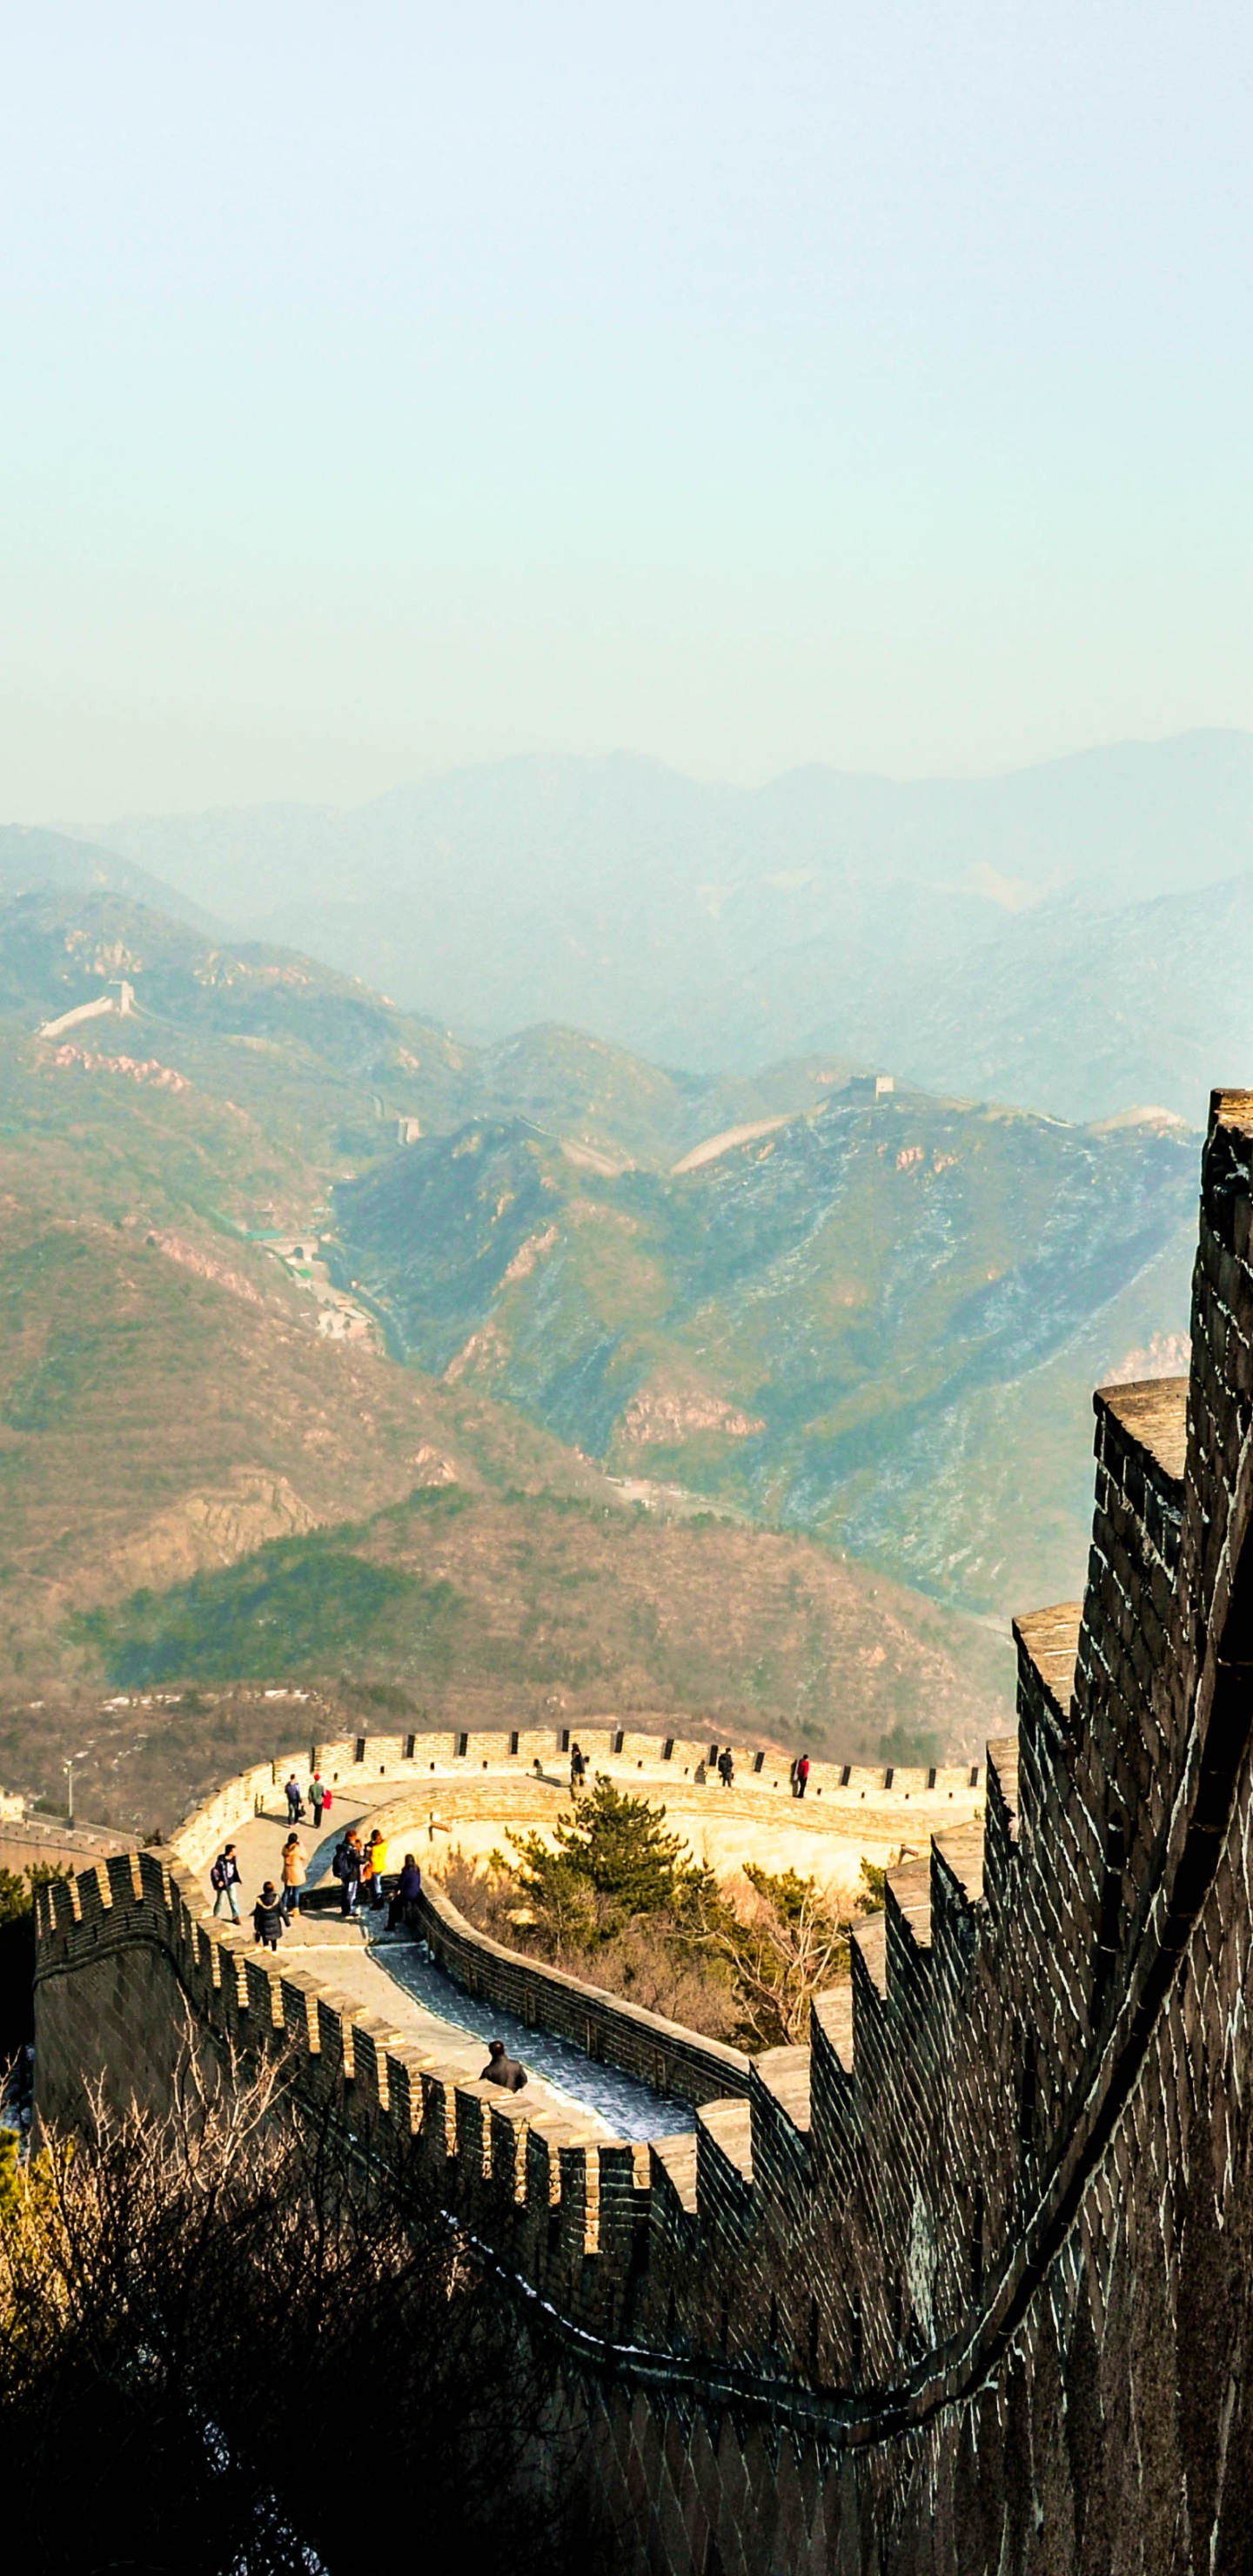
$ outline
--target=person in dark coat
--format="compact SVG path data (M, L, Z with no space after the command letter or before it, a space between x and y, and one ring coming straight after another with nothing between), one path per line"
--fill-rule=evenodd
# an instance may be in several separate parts
M522 2066L508 2057L503 2040L496 2039L489 2043L489 2063L482 2071L480 2080L487 2081L514 2092L521 2090L526 2086L528 2078Z
M732 1750L728 1747L723 1749L718 1758L717 1769L724 1788L729 1788L733 1785L734 1775L734 1764Z
M417 1898L422 1884L420 1867L411 1853L407 1853L394 1891L389 1901L388 1930L393 1932L404 1917L405 1908Z
M282 1899L273 1882L267 1879L253 1909L253 1923L256 1942L276 1952L285 1927Z
M286 1780L285 1791L287 1800L289 1822L293 1825L303 1821L303 1796L298 1778L294 1771Z
M333 1871L341 1886L341 1914L346 1917L354 1916L357 1908L364 1858L359 1835L354 1828L348 1830L336 1850L332 1864Z
M215 1892L214 1915L218 1915L225 1904L233 1921L238 1922L239 1914L235 1891L242 1881L234 1844L227 1843L218 1859L214 1862L210 1875L210 1882Z

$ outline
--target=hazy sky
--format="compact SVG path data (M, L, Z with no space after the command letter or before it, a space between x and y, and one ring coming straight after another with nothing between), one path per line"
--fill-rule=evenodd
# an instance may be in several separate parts
M480 1L460 9L418 1L48 1L6 11L0 110L0 579L0 818L53 819L279 797L357 799L413 775L506 751L643 748L701 775L756 779L807 758L902 773L993 769L1103 739L1253 721L1252 15L1245 0L875 0Z

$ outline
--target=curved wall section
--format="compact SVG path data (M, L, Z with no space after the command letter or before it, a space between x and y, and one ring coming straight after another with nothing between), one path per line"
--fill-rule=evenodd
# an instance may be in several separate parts
M694 2033L594 1985L500 1945L469 1924L438 1887L425 1884L417 1902L408 1910L412 1926L428 1943L435 1957L465 1990L511 2012L532 2027L540 2027L574 2044L592 2058L612 2064L657 2092L699 2105L749 2092L751 2059L738 2050Z
M40 2008L53 2032L77 1977L131 1939L164 1958L202 2029L233 2026L267 2049L288 2039L311 2088L417 2133L426 2175L563 2343L571 2414L593 2434L585 2455L633 2571L706 2576L1242 2576L1248 2564L1248 2480L1253 2441L1253 2105L1248 2059L1253 1869L1253 1094L1215 1094L1205 1152L1190 1381L1108 1389L1097 1398L1097 1489L1086 1599L1019 1622L1019 1735L989 1749L986 1823L933 1834L929 1858L892 1873L885 1912L858 1929L851 1991L816 2008L812 2048L755 2060L746 2095L701 2106L695 2142L655 2141L647 2152L555 2139L474 2085L450 2088L203 1925L180 1877L137 1855L40 1899ZM164 2044L155 2024L142 2039L119 1981L111 2030L137 2060ZM52 2048L73 2095L72 2050Z

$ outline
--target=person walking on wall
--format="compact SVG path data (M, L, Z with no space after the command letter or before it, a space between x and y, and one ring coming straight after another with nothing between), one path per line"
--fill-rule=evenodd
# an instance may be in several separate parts
M810 1769L809 1755L802 1753L798 1758L796 1766L796 1786L795 1793L798 1798L803 1799L805 1795Z
M421 1890L421 1871L413 1854L406 1853L397 1884L389 1903L387 1931L394 1932L402 1920L407 1906L415 1901Z
M210 1871L210 1882L215 1892L213 1912L216 1917L221 1913L225 1904L233 1921L239 1922L239 1912L235 1892L242 1880L233 1843L228 1843Z
M718 1757L717 1769L723 1786L728 1790L733 1785L734 1775L734 1763L731 1748L725 1747Z
M303 1796L297 1776L293 1770L285 1785L289 1822L294 1825L303 1820Z
M292 1832L284 1843L282 1857L283 1905L285 1916L289 1921L299 1908L299 1894L307 1876L307 1867L302 1847L296 1834Z
M570 1760L571 1793L577 1796L582 1790L585 1784L587 1766L586 1759L577 1741L571 1745Z
M515 2092L521 2090L527 2084L528 2078L522 2066L508 2057L503 2041L497 2039L489 2042L489 2061L479 2080L490 2082Z
M308 1800L312 1812L315 1829L320 1832L322 1823L323 1811L327 1803L327 1793L321 1778L320 1772L315 1771L309 1783Z
M256 1942L276 1952L284 1930L284 1916L282 1900L272 1881L267 1879L253 1910L253 1923Z

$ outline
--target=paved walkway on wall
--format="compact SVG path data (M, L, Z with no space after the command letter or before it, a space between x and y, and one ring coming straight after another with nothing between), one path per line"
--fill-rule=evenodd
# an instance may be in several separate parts
M498 2036L529 2068L528 2099L599 2135L640 2139L693 2130L696 2118L689 2105L660 2096L613 2068L593 2061L572 2045L466 1995L409 1934L385 1935L386 1913L345 1922L338 1914L299 1914L282 1942L279 1956L311 1969L335 1991L390 2023L404 2041L468 2077L482 2076L487 2038ZM264 1879L281 1880L281 1848L289 1830L285 1806L276 1795L276 1805L232 1833L244 1884L236 1894L244 1927ZM379 1782L336 1797L333 1830L316 1837L310 1823L298 1828L312 1884L324 1879L341 1832L397 1797L396 1783ZM212 1906L208 1864L200 1882Z

